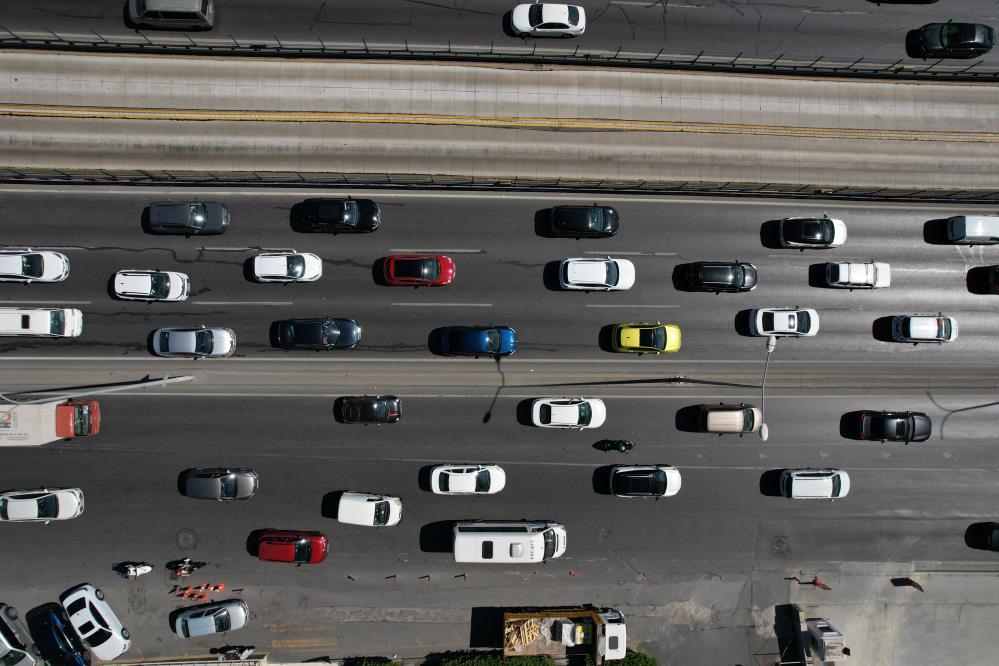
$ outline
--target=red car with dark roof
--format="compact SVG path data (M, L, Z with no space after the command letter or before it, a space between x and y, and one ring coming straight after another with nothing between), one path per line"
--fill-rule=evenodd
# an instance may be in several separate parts
M393 286L444 286L449 284L453 281L455 273L455 265L452 258L442 255L389 255L384 262L384 277L387 284Z
M257 540L257 555L260 560L305 564L314 564L322 562L328 554L329 550L328 538L319 532L303 531L268 530L261 533Z

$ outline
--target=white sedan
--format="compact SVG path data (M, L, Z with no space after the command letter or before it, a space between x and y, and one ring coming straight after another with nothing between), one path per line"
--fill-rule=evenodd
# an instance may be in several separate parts
M536 399L532 405L532 420L533 424L540 427L574 429L598 428L606 421L606 408L602 400L594 398L566 398L544 398Z
M28 248L20 250L0 250L0 282L45 282L49 283L63 281L68 277L70 265L68 257L61 253L49 251L35 251Z
M53 520L67 520L80 516L84 509L84 498L82 490L78 488L39 488L39 489L6 491L0 495L0 521L13 522L39 522L48 523Z
M60 602L73 627L91 652L101 660L108 661L115 659L129 650L131 644L129 632L122 624L108 603L104 600L105 596L101 590L87 582L65 592L60 598Z
M781 308L765 308L750 311L750 324L751 334L755 336L815 336L819 329L819 319L817 311L813 309Z
M158 301L168 301L173 302L186 300L189 294L190 285L188 276L183 273L170 271L126 269L116 272L113 279L115 296L120 299L127 300Z
M568 290L607 291L628 290L634 285L636 273L634 265L631 261L623 259L603 258L570 258L562 261L559 272L560 288Z
M323 274L322 261L318 255L311 253L300 253L293 250L285 252L264 253L256 256L253 261L253 271L255 279L260 282L309 282L318 280Z
M521 36L534 36L571 37L583 35L586 25L585 10L581 6L547 3L518 4L513 10L511 16L511 26L513 31Z
M498 493L505 487L506 477L504 470L497 465L439 465L434 467L431 472L431 484L432 492L436 494L455 495L492 494Z
M231 329L222 327L208 327L203 325L198 328L162 328L154 331L152 342L153 351L157 356L171 357L175 356L195 358L206 357L226 357L233 354L236 342L235 334Z

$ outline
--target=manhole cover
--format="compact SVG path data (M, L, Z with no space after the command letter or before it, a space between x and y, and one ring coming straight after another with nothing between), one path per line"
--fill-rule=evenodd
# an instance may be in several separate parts
M786 552L788 548L788 540L786 536L777 536L772 540L772 545L775 551L782 553Z
M176 534L176 542L178 547L183 550L188 550L192 549L197 545L198 537L194 530L187 528L181 528Z

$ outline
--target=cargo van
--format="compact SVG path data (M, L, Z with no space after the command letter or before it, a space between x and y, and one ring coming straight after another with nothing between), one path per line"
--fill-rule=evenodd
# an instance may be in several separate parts
M213 0L128 0L129 19L137 26L158 29L207 30L213 28L215 16Z
M81 310L69 308L30 308L0 307L0 336L76 337L82 333L83 316Z
M566 550L566 530L562 524L545 521L458 521L454 527L453 553L456 562L482 563L537 563L560 557Z
M762 412L754 406L741 403L737 405L701 405L700 426L702 432L723 434L730 433L736 433L740 434L757 432L762 424Z
M999 215L962 215L948 218L947 223L947 235L949 242L957 244L976 245L990 245L999 243Z

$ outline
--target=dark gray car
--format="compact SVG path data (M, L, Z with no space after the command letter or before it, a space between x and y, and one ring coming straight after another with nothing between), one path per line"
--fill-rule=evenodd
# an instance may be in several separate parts
M224 204L213 202L156 202L149 205L149 214L148 231L158 234L181 235L215 235L224 233L229 224L230 216L228 209Z
M752 264L743 262L720 262L702 261L685 264L683 274L688 288L695 291L720 292L739 292L750 291L756 288L758 280L757 268Z
M926 24L917 31L916 46L921 57L964 59L979 57L990 51L995 45L995 29L983 24L947 22Z
M252 470L245 468L194 468L181 473L180 486L184 495L194 498L222 500L250 499L254 496L258 488L258 474Z
M13 607L0 603L0 663L4 666L34 666L39 661L36 659L37 649L27 637L27 634L18 620L18 613Z

